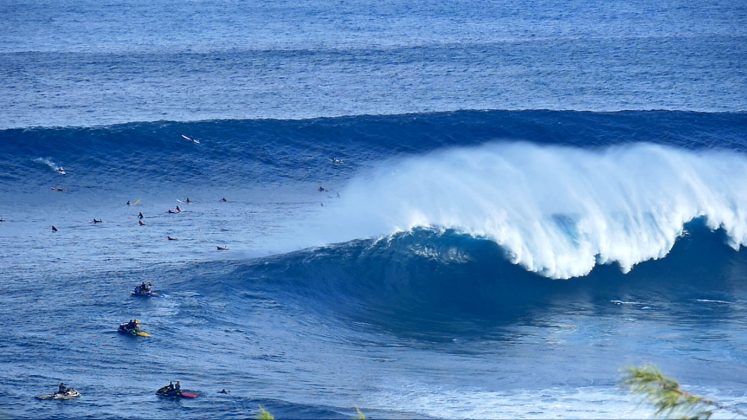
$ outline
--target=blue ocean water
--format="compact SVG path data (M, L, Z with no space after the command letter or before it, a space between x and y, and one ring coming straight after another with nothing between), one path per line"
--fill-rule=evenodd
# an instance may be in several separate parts
M618 385L625 366L652 362L693 390L723 402L747 406L747 282L747 131L745 58L747 7L729 2L583 3L465 1L447 4L349 1L322 3L187 2L177 8L166 2L10 2L0 5L0 242L0 314L5 322L0 347L0 414L13 418L243 418L255 416L261 404L279 418L351 418L358 406L371 418L639 418L652 412ZM196 400L162 401L153 392L172 379L201 394ZM62 380L84 394L76 401L36 401ZM138 317L151 338L136 340L116 334L117 324ZM148 300L129 296L140 281L152 281L163 296Z

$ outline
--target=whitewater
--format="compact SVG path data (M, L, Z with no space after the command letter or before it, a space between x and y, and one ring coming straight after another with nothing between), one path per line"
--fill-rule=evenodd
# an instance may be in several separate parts
M23 2L0 1L0 320L0 418L128 418L149 419L256 418L262 406L279 419L355 418L360 410L369 418L645 418L655 410L620 384L625 367L653 364L678 380L685 390L747 412L747 8L739 2L713 1L610 2L411 2L401 0L324 2L199 1L173 5L162 0L126 3L88 0ZM194 399L163 399L154 393L172 380L199 396ZM53 391L61 381L82 393L68 402L35 399ZM138 318L148 338L117 334L119 324ZM141 282L151 282L160 296L142 299L130 295Z
M510 261L552 278L564 279L586 275L598 264L617 263L625 273L641 262L664 257L683 234L687 223L702 217L711 230L724 229L732 248L739 250L746 240L747 161L743 155L722 150L690 151L648 144L636 144L596 150L541 146L527 143L501 143L466 149L453 149L388 163L354 179L341 191L342 200L328 216L333 224L324 225L324 230L339 235L325 238L336 242L425 227L454 230L477 237L489 238L504 248Z
M648 411L617 385L622 367L651 361L678 376L695 390L734 404L743 404L745 296L745 192L747 178L744 115L740 113L491 111L319 119L136 123L113 126L1 130L0 225L3 315L7 322L3 367L14 380L3 382L0 409L17 417L99 415L149 417L255 416L260 404L279 417L350 417L358 406L370 417L641 417ZM73 404L55 406L27 399L60 380L73 384L84 396ZM164 405L152 392L173 378L202 394L195 401ZM113 327L136 316L153 335L146 343L121 340ZM128 294L140 281L152 281L163 297L140 302ZM183 132L200 139L200 145L182 141ZM49 335L70 322L78 328ZM131 363L134 351L150 363ZM166 212L179 204L180 214Z

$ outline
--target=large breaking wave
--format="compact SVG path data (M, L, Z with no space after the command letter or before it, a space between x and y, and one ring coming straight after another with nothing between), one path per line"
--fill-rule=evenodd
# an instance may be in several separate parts
M597 264L618 264L625 273L641 262L666 256L693 219L702 219L710 230L723 229L727 243L736 250L747 242L747 143L747 120L744 113L702 113L667 111L601 113L537 111L476 111L386 116L361 116L293 121L265 120L133 123L93 128L40 128L0 130L0 199L11 204L20 192L36 194L44 201L54 184L79 197L88 193L87 207L101 201L101 194L128 196L182 194L231 189L247 201L268 203L282 190L282 200L294 200L319 207L294 220L276 221L298 229L289 242L267 250L283 251L366 238L379 238L420 227L454 231L497 243L511 262L547 277L566 278L587 275ZM65 167L69 174L63 178L49 168L49 162ZM183 141L182 133L201 139L201 145ZM320 184L329 188L331 193L314 195ZM262 237L262 243L275 245L273 238ZM335 165L331 158L343 159L344 164Z
M451 149L389 163L353 180L341 194L340 204L324 216L330 220L324 231L336 233L338 240L366 237L423 227L451 229L478 237L491 239L505 249L510 260L532 271L554 278L566 278L587 275L597 263L618 263L625 273L642 261L664 257L685 232L685 224L697 218L703 218L710 229L724 229L730 246L735 249L747 243L747 157L731 151L720 150L694 151L652 144L632 144L595 150L524 143L499 143L470 148Z

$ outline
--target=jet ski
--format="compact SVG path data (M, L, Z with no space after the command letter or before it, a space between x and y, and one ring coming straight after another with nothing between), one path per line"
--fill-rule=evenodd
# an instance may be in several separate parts
M151 290L150 291L136 290L132 292L131 293L132 296L143 297L156 297L160 296L159 293Z
M140 330L139 325L139 321L135 321L137 326L133 327L129 326L129 323L125 323L120 325L118 329L119 333L127 335L143 337L150 337L151 335L150 333Z
M193 392L177 389L171 385L167 385L155 391L157 396L168 398L182 398L193 399L198 397L198 394Z
M68 400L80 397L81 395L77 390L70 388L66 392L62 393L57 392L59 393L40 395L35 397L36 399L41 400Z
M151 289L151 290L144 289L138 286L135 289L131 294L132 296L141 297L158 297L159 293Z

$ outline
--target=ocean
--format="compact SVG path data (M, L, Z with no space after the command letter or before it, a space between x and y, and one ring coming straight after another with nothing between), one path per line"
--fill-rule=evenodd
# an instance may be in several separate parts
M370 418L641 418L654 412L619 384L625 367L655 364L690 391L747 409L747 168L747 7L737 2L506 2L250 2L99 2L75 0L67 2L2 2L0 12L0 315L5 322L0 347L0 418L253 418L261 405L278 418L353 418L357 407ZM154 391L176 379L198 399L159 399ZM61 381L83 394L72 401L39 401L33 397L52 392ZM138 318L151 338L118 335L118 324ZM160 297L131 297L135 285L151 280Z

